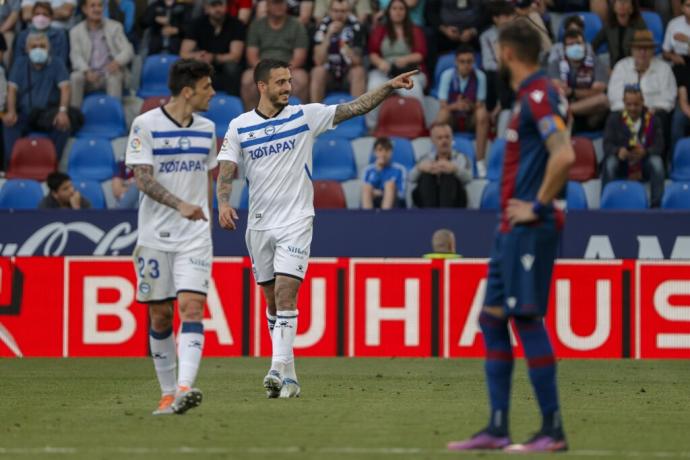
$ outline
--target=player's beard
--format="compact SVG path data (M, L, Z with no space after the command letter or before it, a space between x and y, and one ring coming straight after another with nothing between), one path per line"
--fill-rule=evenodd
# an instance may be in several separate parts
M289 100L288 102L283 102L280 98L284 95L281 93L277 93L275 94L270 96L270 100L273 106L277 108L283 108L289 104ZM288 96L289 98L289 93Z

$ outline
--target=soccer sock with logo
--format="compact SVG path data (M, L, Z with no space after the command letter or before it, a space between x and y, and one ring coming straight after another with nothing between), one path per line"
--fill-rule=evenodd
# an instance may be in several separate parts
M200 364L204 342L204 330L202 322L183 322L178 341L178 351L179 367L178 386L187 387L192 387L194 383Z
M152 329L149 330L149 340L151 355L153 359L155 369L161 388L162 394L174 394L176 390L176 378L175 374L177 357L176 354L176 346L175 339L172 328L163 332L157 332Z
M524 318L514 318L515 325L526 355L529 376L543 417L542 432L558 438L563 436L556 382L556 362L549 338L542 319Z
M268 327L269 331L269 334L272 338L272 335L276 321L276 317L275 315L271 315L268 309L268 307L265 312Z
M294 368L294 358L293 345L296 334L298 310L278 310L272 336L273 354L271 368L277 370L282 373L284 377L296 379Z
M499 318L482 311L479 318L479 324L484 337L486 352L485 370L491 409L490 419L488 427L490 433L497 436L508 436L508 415L512 375L514 360L510 340L508 319Z

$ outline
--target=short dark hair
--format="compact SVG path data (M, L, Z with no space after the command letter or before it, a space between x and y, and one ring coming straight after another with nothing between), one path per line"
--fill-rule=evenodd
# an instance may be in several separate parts
M627 94L638 94L644 98L640 85L635 83L636 84L628 84L624 86L624 96Z
M487 8L490 16L493 18L500 16L509 16L515 14L515 9L514 5L510 2L505 0L495 0L490 2Z
M579 14L573 14L567 17L566 17L563 23L564 25L564 30L568 30L572 25L576 25L580 30L585 30L585 25L584 21Z
M538 32L528 19L518 18L501 27L498 40L499 44L508 44L515 52L519 60L529 64L539 64L539 57L542 50L541 38Z
M473 47L471 45L464 43L462 43L457 47L455 52L455 56L457 56L461 54L470 54L474 55L475 52Z
M53 172L47 176L46 180L48 187L51 192L55 192L66 182L71 180L70 176L62 172Z
M430 127L429 130L430 132L434 130L436 128L448 128L452 130L452 126L447 122L434 121Z
M571 38L582 38L584 41L584 35L582 31L573 29L567 31L564 36L563 41L565 44L566 39Z
M268 83L269 78L271 70L275 69L284 68L289 69L289 64L285 61L274 59L262 59L257 65L254 70L254 81L257 85L260 82Z
M54 15L54 11L50 2L40 1L39 1L35 3L34 4L32 8L32 14L35 14L36 10L40 8L42 8L48 11L51 17Z
M378 137L375 142L373 147L374 151L377 147L381 147L387 150L391 150L393 149L393 145L391 139L387 137Z
M168 86L171 92L172 96L178 96L184 87L189 87L193 88L200 79L213 76L214 69L210 64L194 59L179 59L170 67L168 81Z

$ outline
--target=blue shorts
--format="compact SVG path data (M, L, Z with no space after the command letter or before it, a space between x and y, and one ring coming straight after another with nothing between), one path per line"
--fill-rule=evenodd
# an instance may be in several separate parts
M518 226L508 233L497 232L490 259L486 295L484 305L494 307L502 305L507 316L526 316L537 317L546 315L553 267L557 253L559 233L554 227L548 228Z

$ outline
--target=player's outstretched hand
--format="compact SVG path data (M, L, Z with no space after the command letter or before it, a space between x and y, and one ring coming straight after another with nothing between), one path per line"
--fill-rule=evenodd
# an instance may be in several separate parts
M185 202L181 202L178 206L178 211L182 217L186 218L193 221L200 220L208 221L201 207L196 205L190 204Z
M506 210L506 214L511 225L513 226L537 221L538 217L533 210L533 203L524 201L517 199L509 199Z
M237 228L236 221L238 220L238 216L234 208L226 204L222 204L219 209L219 221L220 225L223 229L230 230L234 230Z
M390 83L394 89L404 89L409 90L414 87L414 82L411 77L419 73L419 70L414 70L409 72L403 73L394 78L390 80Z

